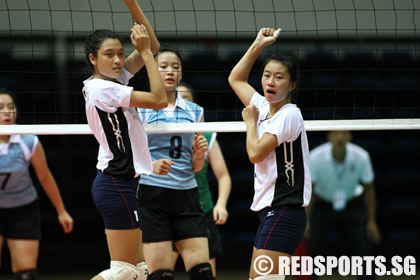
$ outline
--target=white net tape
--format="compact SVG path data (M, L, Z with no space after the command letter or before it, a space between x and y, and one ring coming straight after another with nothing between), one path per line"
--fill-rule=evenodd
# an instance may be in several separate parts
M420 119L358 119L356 120L325 120L305 121L305 126L307 131L355 130L413 130L420 129ZM244 122L239 122L234 121L230 122L209 122L193 123L155 124L148 124L144 125L145 129L147 133L179 133L202 132L235 133L233 132L245 132L246 128ZM93 134L87 124L49 125L6 125L0 126L0 135L25 134L48 135L66 135Z

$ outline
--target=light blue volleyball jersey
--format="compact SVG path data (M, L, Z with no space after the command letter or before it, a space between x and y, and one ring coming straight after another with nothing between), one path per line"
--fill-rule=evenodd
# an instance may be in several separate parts
M37 197L37 193L30 176L29 167L31 159L34 153L39 140L37 136L33 135L12 135L10 138L9 143L0 144L0 208L12 208L24 205L34 201Z
M163 176L154 174L148 175L142 175L139 183L154 186L182 190L195 188L197 185L192 165L192 149L194 133L160 133L158 134L147 134L148 142L152 160L165 159L169 159L174 162L169 173ZM190 123L199 122L203 115L203 108L196 104L185 100L178 94L174 108L167 108L160 110L146 109L138 108L140 118L145 124L180 123Z

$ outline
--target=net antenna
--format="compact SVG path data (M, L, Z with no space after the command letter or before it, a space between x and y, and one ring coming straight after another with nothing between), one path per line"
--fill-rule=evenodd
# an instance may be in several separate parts
M245 127L241 117L242 105L226 81L230 71L251 44L261 27L275 28L276 43L264 49L262 59L274 52L280 52L297 57L301 69L294 101L301 110L308 131L347 130L387 130L420 129L419 28L420 12L414 1L354 1L350 0L334 1L219 0L163 1L139 0L162 45L174 48L183 56L184 80L193 86L198 96L197 103L204 107L206 124L146 125L147 132L245 132ZM6 1L3 6L0 29L0 56L3 65L0 74L1 87L12 89L18 98L19 112L18 125L0 126L0 134L90 134L84 111L84 101L81 91L83 80L90 76L85 70L84 40L94 29L111 29L127 40L125 46L127 54L133 50L128 37L133 20L122 0L109 0L104 3L95 0L79 1ZM251 84L261 93L259 59L248 77ZM144 72L134 77L133 86L146 89Z

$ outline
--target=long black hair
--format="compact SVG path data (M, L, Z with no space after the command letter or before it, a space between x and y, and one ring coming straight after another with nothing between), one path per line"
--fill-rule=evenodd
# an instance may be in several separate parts
M19 113L18 115L19 110L17 102L17 95L12 91L8 89L4 88L0 88L0 94L4 94L9 95L12 99L16 112L15 111L16 117L15 123L17 123L17 119L19 115Z
M123 42L119 36L114 32L110 30L104 29L100 29L96 30L88 36L85 42L85 54L88 66L88 68L92 71L94 70L93 66L90 61L89 56L89 54L93 54L94 57L97 57L97 52L101 47L102 44L104 40L109 39L117 39L122 43L120 44L124 45Z
M261 70L264 71L265 66L270 62L273 61L278 62L284 65L287 69L289 73L290 77L290 79L292 83L297 82L298 78L298 65L296 60L294 57L280 53L275 53L270 56L264 60Z
M155 58L157 58L157 56L163 53L168 52L173 53L177 56L179 60L181 65L181 69L183 69L183 61L182 57L179 52L173 49L166 47L162 48L161 48L156 55Z

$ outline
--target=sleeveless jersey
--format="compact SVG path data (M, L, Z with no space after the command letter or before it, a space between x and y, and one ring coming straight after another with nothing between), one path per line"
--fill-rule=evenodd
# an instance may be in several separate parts
M251 207L252 211L258 211L268 206L277 207L289 205L300 206L308 206L311 195L311 182L309 166L309 150L304 122L300 111L295 104L286 104L269 119L266 118L270 111L270 107L268 101L256 91L251 100L251 104L254 104L259 110L259 114L257 127L258 133L259 140L265 132L276 136L278 145L263 161L255 164L254 197Z
M86 114L89 126L100 145L99 150L97 168L107 174L131 178L139 176L141 174L150 174L153 170L152 164L148 148L147 138L142 124L134 108L129 107L130 99L133 88L128 86L129 79L133 76L125 68L122 75L118 80L121 84L107 80L90 78L84 81L83 93L85 98Z
M197 187L195 176L192 165L192 149L194 133L165 133L153 134L147 135L150 152L153 161L160 159L169 159L174 162L169 173L165 176L153 174L147 176L143 176L139 179L141 184L180 190L191 189ZM153 124L190 123L199 122L203 115L203 108L196 104L185 100L178 94L174 108L167 108L160 110L147 109L139 108L139 115L141 120L147 124Z
M9 142L0 144L0 208L12 208L24 205L32 202L38 197L29 172L30 161L35 152L36 147L39 141L37 136L33 135L11 135Z
M215 141L217 133L205 132L203 134L207 140L209 144L208 150L205 154L205 160L203 168L199 172L195 173L195 178L198 186L200 201L204 212L207 212L213 209L214 205L210 188L208 180L208 155Z

